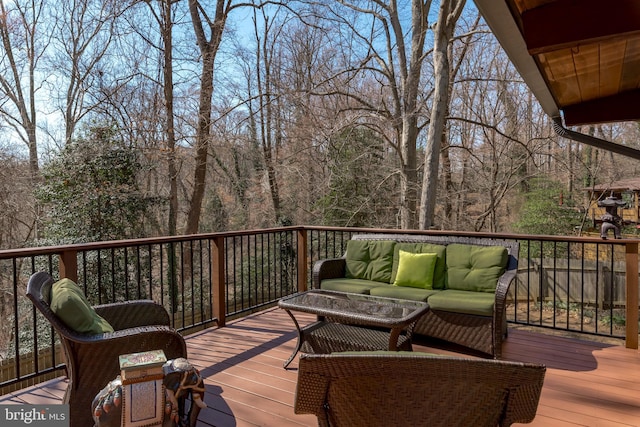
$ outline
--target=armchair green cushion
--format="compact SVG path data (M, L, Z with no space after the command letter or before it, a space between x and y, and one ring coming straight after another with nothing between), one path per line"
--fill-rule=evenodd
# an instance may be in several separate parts
M51 297L50 308L69 328L79 333L92 334L100 334L114 331L110 324L103 318L97 314L94 308L89 303L81 289L71 279L65 278L53 284L51 291Z

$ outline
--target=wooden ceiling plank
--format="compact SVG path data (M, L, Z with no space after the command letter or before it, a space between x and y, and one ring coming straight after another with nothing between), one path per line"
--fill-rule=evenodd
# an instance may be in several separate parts
M530 54L536 54L580 44L636 34L640 34L640 2L636 0L616 0L615 6L601 0L563 0L543 4L538 7L522 11L522 32Z
M572 50L573 57L573 61L577 78L581 101L591 100L600 96L600 62L598 45L590 44Z
M640 88L640 38L634 38L628 40L626 44L624 63L621 75L621 80L619 90L624 91L632 90Z
M563 50L538 55L537 59L544 77L551 89L555 97L559 107L576 104L582 101L581 97L575 68L573 64L571 49L565 49Z
M600 60L600 97L610 96L619 92L621 87L623 72L623 64L627 43L625 40L618 40L605 42L599 44ZM626 89L635 89L635 87L631 87Z

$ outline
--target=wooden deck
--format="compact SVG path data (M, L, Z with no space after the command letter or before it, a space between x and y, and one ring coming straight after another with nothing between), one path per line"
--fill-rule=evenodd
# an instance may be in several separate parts
M281 366L295 346L296 335L293 323L283 310L270 309L251 316L230 322L225 328L205 330L187 337L189 358L200 370L206 381L208 407L201 412L199 425L223 427L240 426L317 426L315 417L294 414L292 408L297 372L297 361L293 362L286 371ZM617 345L590 342L520 330L512 329L502 351L506 360L546 363L547 372L537 416L529 426L640 426L640 352ZM60 403L66 383L62 378L0 397L0 404L13 403ZM419 341L413 348L418 351L452 354L451 350L433 347L433 343ZM301 322L314 320L311 316L300 315Z

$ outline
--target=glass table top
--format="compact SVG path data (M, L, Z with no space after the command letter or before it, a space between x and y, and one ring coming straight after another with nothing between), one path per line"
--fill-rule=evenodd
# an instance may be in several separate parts
M368 295L321 290L311 290L282 298L278 304L281 308L308 312L326 316L367 317L386 323L407 321L420 315L428 309L428 304L425 302L395 299Z

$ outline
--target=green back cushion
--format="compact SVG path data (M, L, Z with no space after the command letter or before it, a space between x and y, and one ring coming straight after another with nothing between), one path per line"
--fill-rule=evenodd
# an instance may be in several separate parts
M71 329L79 333L92 334L98 334L115 331L110 324L103 318L96 313L89 303L81 289L72 281L67 277L53 284L51 291L51 299L50 306L53 312Z
M408 243L397 243L395 247L391 281L392 284L395 280L397 274L399 258L399 251L401 250L414 253L435 253L437 256L434 272L433 283L433 289L445 289L446 279L446 262L445 258L447 246L429 243Z
M389 241L351 240L347 242L346 261L346 277L369 280L387 283L391 283L391 278L395 241Z
M433 280L435 267L437 258L437 254L433 253L413 253L400 250L397 272L393 285L427 289L433 289Z
M447 288L450 289L481 292L495 292L498 278L503 274L506 268L508 257L507 249L501 246L480 246L461 244L449 244L446 248L446 259L448 279Z

